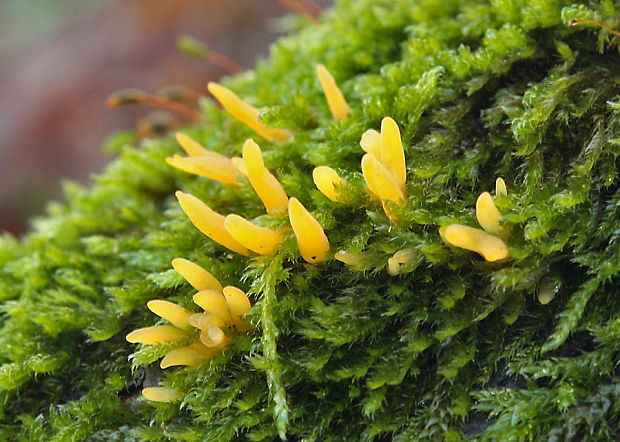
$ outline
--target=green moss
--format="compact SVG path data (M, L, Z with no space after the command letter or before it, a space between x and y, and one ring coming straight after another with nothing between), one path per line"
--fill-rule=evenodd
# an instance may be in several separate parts
M617 2L408 0L341 0L316 24L302 24L298 32L274 44L269 58L259 62L255 70L228 79L224 84L261 109L264 123L293 130L294 137L280 147L255 137L288 195L300 199L324 226L334 251L365 252L364 264L350 267L333 259L317 266L303 263L291 236L274 258L229 257L229 252L200 234L186 218L172 194L178 189L195 194L219 213L238 213L250 219L265 213L262 204L247 183L235 189L173 170L163 160L180 149L171 136L142 142L137 146L114 146L119 155L89 189L67 183L65 204L51 204L48 216L35 220L29 234L19 242L6 235L0 239L0 435L7 440L271 440L286 436L292 440L462 440L617 439L620 414L618 366L620 351L620 191L618 185L620 112L618 40L592 26L566 27L569 18L595 19L617 28ZM194 368L160 371L155 362L166 348L137 348L123 338L132 329L157 323L144 304L152 298L168 299L191 308L193 291L169 266L174 257L185 257L207 268L223 283L238 286L251 294L251 331L209 362ZM360 136L368 128L378 129L383 116L392 116L401 128L407 160L407 199L403 207L389 206L399 221L390 221L366 190L360 171ZM501 264L484 263L476 254L443 245L436 228L455 222L476 226L473 208L480 192L492 190L497 175L505 178L509 196L497 199L513 260ZM209 121L183 130L215 151L238 156L244 139L254 134L207 99L200 104ZM332 120L313 69L318 62L328 66L355 113L348 123ZM350 183L344 203L333 203L315 190L310 173L318 165L331 165ZM139 398L141 388L161 381L187 394L181 404L151 404ZM387 259L405 247L414 257L395 278L386 272ZM549 305L538 304L536 291L544 278L550 278L561 288Z

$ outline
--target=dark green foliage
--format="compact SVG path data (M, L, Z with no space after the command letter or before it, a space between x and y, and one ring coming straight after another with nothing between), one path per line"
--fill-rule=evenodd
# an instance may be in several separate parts
M253 71L228 79L226 85L261 109L264 123L291 129L296 136L280 147L255 137L264 151L266 165L278 176L289 196L298 197L324 226L334 251L365 252L361 266L348 266L335 260L313 267L299 258L294 238L288 237L275 257L249 259L229 252L200 234L185 217L173 196L175 189L193 193L218 212L254 218L265 214L262 204L247 182L235 188L172 170L163 159L180 150L171 137L145 141L135 148L113 141L120 154L88 190L68 183L66 204L54 204L20 243L6 235L0 239L0 364L0 435L7 440L272 440L286 436L293 440L618 440L620 405L620 191L618 184L620 133L620 61L616 39L594 26L566 27L569 18L595 19L618 28L617 2L544 0L340 0L318 25L304 24L297 33L274 44L270 56ZM225 351L199 367L160 371L156 362L170 347L139 348L123 340L131 329L157 323L144 302L159 297L191 307L193 291L169 266L174 257L185 257L207 268L222 282L247 290L254 306L249 313L250 333L236 337ZM378 129L382 117L391 115L401 128L407 160L407 202L401 207L388 205L399 221L390 221L365 187L360 171L359 137L368 128ZM486 263L473 253L443 245L436 229L456 222L476 226L474 204L480 192L492 190L497 175L505 178L509 195L497 198L512 260L497 264ZM211 121L184 130L212 150L235 156L252 132L205 99L201 108ZM337 80L355 113L348 123L332 120L313 69L317 63L325 63ZM347 181L343 203L333 203L314 189L310 171L319 164L333 166ZM139 398L141 388L162 382L187 394L182 404L150 404ZM395 278L386 272L387 258L406 247L413 257ZM559 290L548 306L537 302L537 289L549 279ZM264 225L287 224L282 219L263 217Z

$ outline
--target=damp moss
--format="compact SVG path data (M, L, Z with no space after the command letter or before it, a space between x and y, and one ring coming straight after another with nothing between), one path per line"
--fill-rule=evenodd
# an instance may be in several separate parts
M273 256L235 255L195 230L173 195L178 190L195 195L220 214L234 213L276 229L287 223L269 214L246 180L232 187L174 169L164 159L182 152L173 135L121 147L118 157L86 188L67 182L65 203L53 203L21 241L4 234L0 242L0 435L9 440L275 440L463 440L616 440L620 415L620 349L620 191L617 180L620 139L620 59L616 37L593 25L567 26L569 19L597 20L618 29L618 1L340 0L316 22L298 20L296 32L277 41L253 70L227 78L223 84L260 111L261 127L281 128L293 135L279 144L262 138L207 98L200 103L206 121L181 130L214 152L240 157L245 139L254 136L263 151L265 165L280 181L287 195L298 199L323 228L331 244L330 260L314 265L301 260L294 238L286 237ZM247 293L253 305L246 318L249 328L205 364L161 372L156 361L171 350L170 346L135 347L124 340L130 330L158 324L145 302L161 298L191 309L194 291L170 266L172 258L186 258L208 270L224 285L235 285ZM382 202L367 190L360 169L360 137L369 129L379 130L383 117L392 117L400 129L406 158L406 182L401 203ZM476 227L475 201L481 193L492 191L497 176L505 179L508 194L495 196L511 260L494 263L442 242L437 228L457 224ZM351 109L346 119L333 119L315 71L320 63L329 70ZM343 179L335 202L314 188L312 173L317 166L330 166ZM182 402L150 403L140 396L141 389L161 385L182 393ZM537 300L540 286L555 293L545 306Z

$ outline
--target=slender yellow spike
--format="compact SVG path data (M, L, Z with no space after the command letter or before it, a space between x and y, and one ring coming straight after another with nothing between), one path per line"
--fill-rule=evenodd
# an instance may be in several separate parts
M334 258L339 261L352 266L358 266L364 264L365 259L363 254L361 253L348 252L344 250L342 250L335 253Z
M176 136L176 140L187 154L187 155L191 157L198 156L209 156L213 154L220 155L216 153L206 149L200 144L187 135L177 131Z
M345 182L332 168L325 166L319 166L313 170L313 179L318 190L331 200L337 203L339 195L335 186L341 185Z
M182 329L186 329L190 327L189 321L190 311L178 305L168 301L162 300L152 300L147 303L147 307L155 314L167 320L175 326Z
M242 255L249 256L249 251L231 236L226 230L224 226L224 221L225 217L212 210L204 203L193 195L177 191L175 194L183 210L195 227L208 237L227 248Z
M230 313L227 306L225 298L222 293L214 290L203 290L194 295L193 301L202 308L205 312L214 314L221 318L225 323L229 323L231 319Z
M232 156L231 161L234 167L247 178L249 175L248 170L242 157L233 157Z
M505 236L506 232L504 228L500 224L501 214L495 205L491 195L487 192L483 192L476 201L476 216L479 223L482 228L489 233L500 236Z
M220 291L222 290L222 286L216 278L209 272L198 265L184 258L176 258L172 260L172 266L184 279L198 291L205 290L213 290Z
M509 257L507 246L501 239L482 230L458 224L452 224L446 228L444 234L446 242L457 247L473 251L484 257L486 261L493 262L502 260Z
M225 227L232 237L244 246L256 253L262 255L269 255L274 253L283 239L281 234L270 229L258 226L235 214L230 214L225 219Z
M381 136L379 132L373 129L369 129L363 134L360 141L360 145L364 151L368 153L373 155L378 158L381 158L381 153L380 138Z
M268 213L272 213L277 210L285 208L288 204L288 198L283 188L276 178L265 168L262 155L261 149L252 139L248 139L244 144L243 149L243 159L248 171L248 177L252 186L265 206Z
M322 227L296 198L291 198L289 202L289 219L293 230L297 239L298 248L303 259L310 263L319 263L327 260L330 246L327 238Z
M155 326L137 329L131 332L126 336L126 340L131 343L141 343L147 345L154 345L173 342L178 340L186 336L184 332L178 328L168 325L163 325L159 326Z
M187 346L176 349L171 351L164 357L160 363L160 367L163 369L173 366L195 366L214 355L217 352L208 348L199 341L198 341Z
M404 152L399 129L397 124L391 117L386 117L382 119L381 128L380 141L381 155L380 160L383 165L389 171L392 176L394 181L401 190L404 187L406 179L406 169Z
M394 182L393 177L389 172L377 159L373 154L367 154L363 156L361 164L363 175L368 186L372 193L376 195L379 199L393 201L397 203L402 202L404 196L399 186Z
M227 326L224 320L215 314L211 313L195 313L190 316L189 321L192 327L197 328L201 330L205 330L209 327L217 327L222 328Z
M207 87L209 91L232 116L245 124L265 139L276 142L283 142L289 139L292 135L288 130L277 128L267 128L267 126L259 121L259 110L241 100L234 92L225 87L213 82L209 82Z
M184 399L184 395L177 390L167 387L149 387L142 390L142 395L148 400L154 402L178 402Z
M237 287L226 286L223 291L230 314L231 312L232 324L242 332L248 329L240 319L251 307L250 301L245 293Z
M185 172L214 180L226 184L237 185L237 179L238 171L229 158L220 158L207 156L197 157L182 157L178 155L173 155L175 156L166 158L166 162L170 165Z
M316 66L318 78L325 95L331 113L335 120L347 121L349 116L352 112L336 82L331 74L324 65L320 64Z
M498 177L496 180L495 194L498 196L502 195L507 196L507 190L506 185L503 179L504 178Z
M200 342L210 349L217 350L224 348L230 341L221 328L215 327L208 327L208 329L204 331L200 335Z

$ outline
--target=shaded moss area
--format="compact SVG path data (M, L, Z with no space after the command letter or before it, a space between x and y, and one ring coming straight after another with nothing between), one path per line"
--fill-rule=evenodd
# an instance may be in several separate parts
M65 204L53 204L21 242L5 236L0 242L0 363L0 435L9 440L273 440L285 435L291 440L540 440L617 440L620 414L620 221L618 174L620 146L620 59L616 40L597 27L566 27L570 18L595 19L618 28L618 1L587 2L582 5L561 1L342 0L316 24L300 22L295 34L274 44L269 58L250 71L223 82L262 111L261 120L270 126L290 129L295 137L279 146L254 136L263 149L266 165L280 179L288 195L299 199L325 228L333 251L364 252L363 263L353 267L332 259L322 265L307 265L299 256L292 233L273 258L236 256L200 234L183 214L173 194L178 189L194 194L219 213L237 213L249 219L264 215L262 203L246 181L235 188L173 170L163 159L181 150L172 137L144 141L138 146L127 146L88 190L67 183ZM247 290L254 307L248 314L252 329L204 365L161 371L156 361L171 348L132 346L123 337L132 329L157 323L144 304L152 298L169 299L196 311L192 289L169 266L174 257L188 258L212 272L222 282ZM401 129L407 164L407 198L403 206L387 205L398 220L392 222L366 188L360 170L360 137L367 128L378 129L384 116L393 116ZM507 230L511 261L489 264L475 254L443 244L436 229L456 222L477 227L474 209L479 193L492 190L497 176L505 178L509 195L495 199ZM206 98L200 108L209 121L183 130L212 150L239 156L243 141L254 134ZM339 83L355 114L348 122L333 121L313 69L324 63ZM318 192L311 181L313 167L331 165L348 181L344 202L334 203ZM164 383L185 393L183 404L151 404L140 398L141 388ZM413 257L396 277L387 274L387 259L403 248ZM536 298L543 284L558 292L549 304L541 305ZM286 219L265 217L266 226L286 224Z

